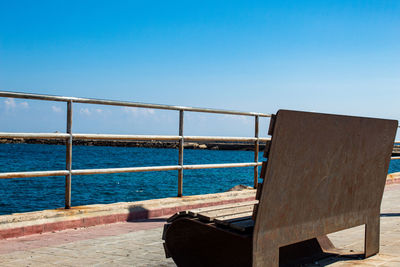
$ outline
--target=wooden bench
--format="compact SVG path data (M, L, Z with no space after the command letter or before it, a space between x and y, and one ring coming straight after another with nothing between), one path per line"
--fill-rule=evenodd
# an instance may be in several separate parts
M368 257L379 252L379 238L380 206L398 122L393 120L376 119L283 110L279 110L271 120L269 133L272 137L270 146L266 148L264 155L268 159L263 165L260 177L264 180L257 189L256 200L252 202L211 207L177 213L170 218L164 228L163 238L166 255L172 257L177 266L262 266L295 265L333 251L333 247L326 234L365 224L365 241L364 256Z

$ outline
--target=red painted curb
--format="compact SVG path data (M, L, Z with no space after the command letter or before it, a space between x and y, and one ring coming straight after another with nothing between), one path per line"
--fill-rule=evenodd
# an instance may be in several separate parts
M234 199L212 202L178 206L174 207L149 210L143 210L133 211L129 213L114 214L77 219L78 220L67 220L58 222L41 224L0 230L0 240L10 238L20 237L23 236L63 230L77 228L88 227L98 225L109 224L118 222L122 222L140 220L170 215L180 211L204 207L235 203L254 200L254 197L250 197L246 198ZM400 184L400 178L393 178L386 181L386 185L396 184Z
M196 204L150 210L142 210L121 214L114 214L77 219L78 220L68 220L57 222L34 225L0 230L0 240L10 238L20 237L23 236L63 230L77 228L106 224L147 219L169 215L171 215L177 212L190 209L212 206L235 203L248 201L252 201L256 197L249 197L247 198L235 199L205 203Z
M400 184L400 178L394 178L392 179L387 179L386 181L386 185L395 184Z

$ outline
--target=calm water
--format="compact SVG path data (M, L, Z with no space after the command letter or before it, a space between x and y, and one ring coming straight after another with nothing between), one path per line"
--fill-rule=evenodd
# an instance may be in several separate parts
M177 196L177 171L158 172L73 176L72 185L72 206L91 204L132 201ZM63 207L64 203L64 177L40 177L36 178L0 179L0 214L5 214ZM174 149L135 148L74 146L73 151L73 168L77 169L172 165L177 165L178 151ZM61 170L65 168L65 146L25 144L0 144L0 172L51 170ZM185 195L212 193L225 191L238 184L242 184L251 186L253 182L253 167L243 168L215 169L207 170L185 170L183 191ZM253 162L254 153L250 151L184 150L184 164L191 164L247 162ZM400 171L400 160L394 160L390 166L389 173ZM260 162L262 159L262 153L260 153Z
M153 172L94 175L72 176L72 206L78 205L132 201L177 196L177 171ZM0 179L0 214L5 214L55 208L64 206L64 189L65 177L48 177L5 179ZM165 149L85 146L73 146L73 168L78 169L173 165L177 165L178 151L174 149ZM65 169L65 146L51 145L21 144L0 144L0 172L51 170L60 170ZM253 181L253 167L243 168L200 170L185 170L183 190L184 195L202 194L226 191L237 184L252 185ZM185 150L184 155L185 164L227 163L234 162L252 162L254 158L254 153L250 151Z

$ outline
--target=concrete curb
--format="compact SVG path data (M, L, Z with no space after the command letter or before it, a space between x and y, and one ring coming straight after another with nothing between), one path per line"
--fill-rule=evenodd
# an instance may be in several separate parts
M400 183L400 172L395 172L397 173L392 173L388 175L387 176L386 185L392 184L396 184Z
M73 207L68 210L62 208L58 209L23 213L18 213L0 216L0 240L10 238L55 231L106 224L146 219L171 215L179 211L203 207L255 200L255 189L247 189L239 191L234 191L212 194L167 198L133 202L125 202L109 204L101 204ZM400 183L400 172L388 174L386 184L387 185Z
M203 195L187 196L180 198L176 197L133 202L125 202L109 204L101 204L73 207L68 210L62 209L46 210L34 212L18 213L0 216L0 240L10 238L56 231L74 228L86 227L105 224L138 220L171 215L179 211L203 207L255 200L255 189L245 189L245 190Z

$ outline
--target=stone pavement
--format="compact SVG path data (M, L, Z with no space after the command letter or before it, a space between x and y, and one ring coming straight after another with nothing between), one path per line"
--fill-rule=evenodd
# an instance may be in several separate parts
M155 218L136 222L116 223L72 230L66 230L58 232L14 238L0 241L0 266L128 266L175 266L172 260L165 258L161 239L162 227L166 218ZM381 246L379 254L364 260L342 257L324 259L308 266L400 266L400 184L393 184L386 187L382 206L381 225ZM357 227L352 229L331 234L330 238L337 247L361 252L363 248L363 227Z
M165 222L165 218L151 219L139 222L117 223L73 230L68 230L52 233L48 233L4 240L0 241L0 266L115 266L176 266L171 259L165 259L161 237L162 226Z

